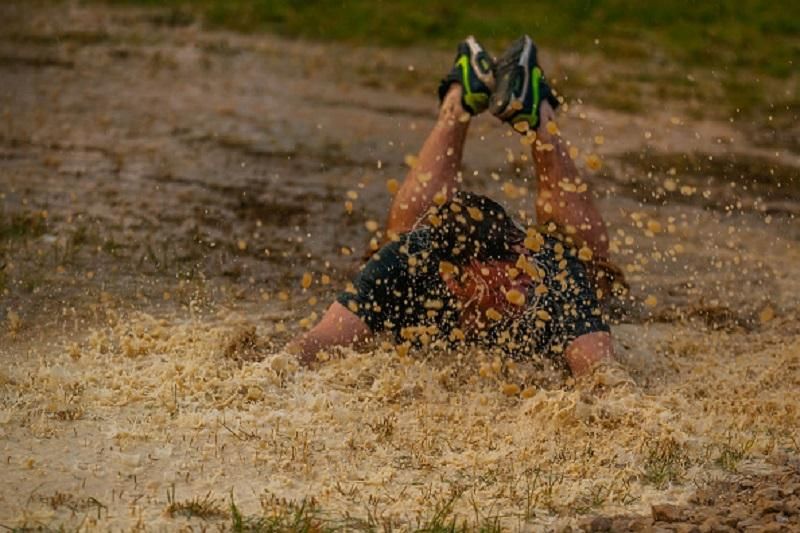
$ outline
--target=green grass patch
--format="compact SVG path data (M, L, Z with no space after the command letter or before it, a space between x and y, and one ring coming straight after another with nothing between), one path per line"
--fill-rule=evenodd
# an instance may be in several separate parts
M253 517L243 515L231 497L230 507L231 525L231 530L236 533L250 532L267 533L318 533L335 531L335 528L325 523L320 514L319 508L313 500L303 500L299 502L284 502L282 506L274 507L263 516Z
M183 516L188 518L197 517L206 520L223 518L227 518L229 514L228 510L214 498L211 497L211 493L206 494L204 498L196 497L186 500L175 500L175 489L173 485L167 493L168 501L168 505L164 512L170 517Z
M724 442L720 442L716 446L718 454L715 460L718 465L726 471L735 472L740 463L751 456L751 451L755 443L755 438L746 438L729 433Z
M38 237L44 233L46 229L46 220L47 216L45 212L34 211L14 212L6 212L0 206L0 241L5 240L19 240Z
M663 488L670 483L680 482L684 479L687 469L691 465L691 461L685 448L672 439L653 441L646 448L642 475L645 481L659 488Z
M472 501L475 514L473 520L457 517L454 511L455 504L463 495L466 489L462 487L451 487L450 491L441 495L431 504L430 513L418 518L415 524L397 522L388 518L384 518L368 510L367 518L356 518L347 513L343 516L325 513L312 497L297 501L288 500L270 495L261 499L262 512L256 515L246 515L239 509L231 494L229 510L226 514L228 527L232 532L265 533L329 533L343 531L392 531L399 529L421 533L498 533L504 530L501 525L501 517L496 515L485 515L480 512L477 502Z

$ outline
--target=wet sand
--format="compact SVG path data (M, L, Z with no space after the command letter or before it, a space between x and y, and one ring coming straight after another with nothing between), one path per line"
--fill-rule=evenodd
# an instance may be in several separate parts
M490 353L426 351L402 356L380 342L361 353L345 352L318 371L299 370L280 347L315 320L353 272L369 240L368 221L383 221L390 198L385 181L404 177L406 155L415 153L435 117L435 85L451 54L357 48L205 31L193 24L168 25L158 12L69 5L30 8L21 3L0 6L0 291L0 448L0 525L110 529L212 527L230 524L230 497L247 517L281 512L292 502L311 501L328 525L406 529L426 524L442 509L474 526L496 520L509 531L604 526L595 516L616 517L618 529L717 521L723 527L800 528L797 507L766 505L796 500L800 452L797 392L800 382L799 265L800 155L779 146L754 145L733 123L691 119L676 102L655 103L647 117L625 114L572 101L558 126L580 151L578 162L596 192L612 233L614 257L631 282L631 298L614 329L621 365L635 383L615 385L614 373L595 377L603 383L578 383L530 364L510 365ZM518 137L485 115L471 125L464 170L464 183L530 215L529 172ZM205 499L218 505L220 514L203 518L168 512L171 503ZM598 59L544 53L548 72ZM719 494L741 495L741 513L732 518ZM650 509L655 503L676 505L675 521ZM592 153L603 160L599 171L585 164ZM314 276L310 288L300 286L305 272Z

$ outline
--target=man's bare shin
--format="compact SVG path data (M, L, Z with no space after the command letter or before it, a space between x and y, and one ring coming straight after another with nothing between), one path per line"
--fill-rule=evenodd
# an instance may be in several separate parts
M443 102L437 121L424 143L413 166L409 171L394 199L388 216L387 229L391 232L400 233L410 230L432 203L436 194L440 193L449 198L457 187L459 170L461 165L464 144L469 124L469 116L461 105L461 86L453 84Z
M592 250L594 257L608 259L608 237L605 223L591 196L588 184L579 174L576 166L568 152L568 147L558 133L551 134L544 123L537 131L537 140L532 146L532 153L537 176L536 214L538 223L553 222L585 243Z

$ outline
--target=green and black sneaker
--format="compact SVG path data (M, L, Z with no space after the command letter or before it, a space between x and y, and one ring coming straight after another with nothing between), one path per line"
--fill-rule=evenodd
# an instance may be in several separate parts
M473 36L469 36L458 45L457 52L453 68L440 84L439 89L440 103L444 98L451 84L456 82L463 87L462 105L471 115L477 115L487 108L490 96L494 87L494 62L487 52Z
M500 119L513 125L526 121L530 129L536 129L539 124L539 113L540 103L546 100L555 110L559 103L551 90L537 61L537 50L530 37L525 35L514 42L510 47L498 60L495 69L496 86L491 98L489 106L492 113Z

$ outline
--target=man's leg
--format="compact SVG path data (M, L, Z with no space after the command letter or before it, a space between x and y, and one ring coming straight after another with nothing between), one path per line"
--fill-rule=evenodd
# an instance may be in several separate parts
M547 124L554 119L555 112L548 102L542 102L539 126L537 130L537 141L532 146L532 154L537 175L536 217L539 224L553 222L569 235L574 236L589 247L596 264L608 262L608 238L606 226L588 190L588 184L582 180L574 162L567 152L568 148L558 133L549 133ZM574 377L579 377L588 373L600 363L613 360L614 352L611 335L604 331L597 331L579 336L567 346L564 355ZM603 289L602 294L610 294L611 284L598 277L598 272L591 269L597 287Z
M585 243L591 250L596 259L607 260L609 243L606 226L593 200L587 184L580 176L574 162L568 153L568 147L558 133L549 133L547 125L554 117L554 109L546 102L541 103L540 125L537 130L537 141L532 146L532 155L537 175L537 187L536 214L538 223L553 222L563 230Z
M387 224L387 232L402 233L410 230L414 224L432 204L435 195L441 192L447 198L451 197L457 187L459 170L461 165L464 144L470 120L470 116L461 105L462 87L454 83L450 87L442 103L437 121L421 148L415 165L410 169L391 206Z

